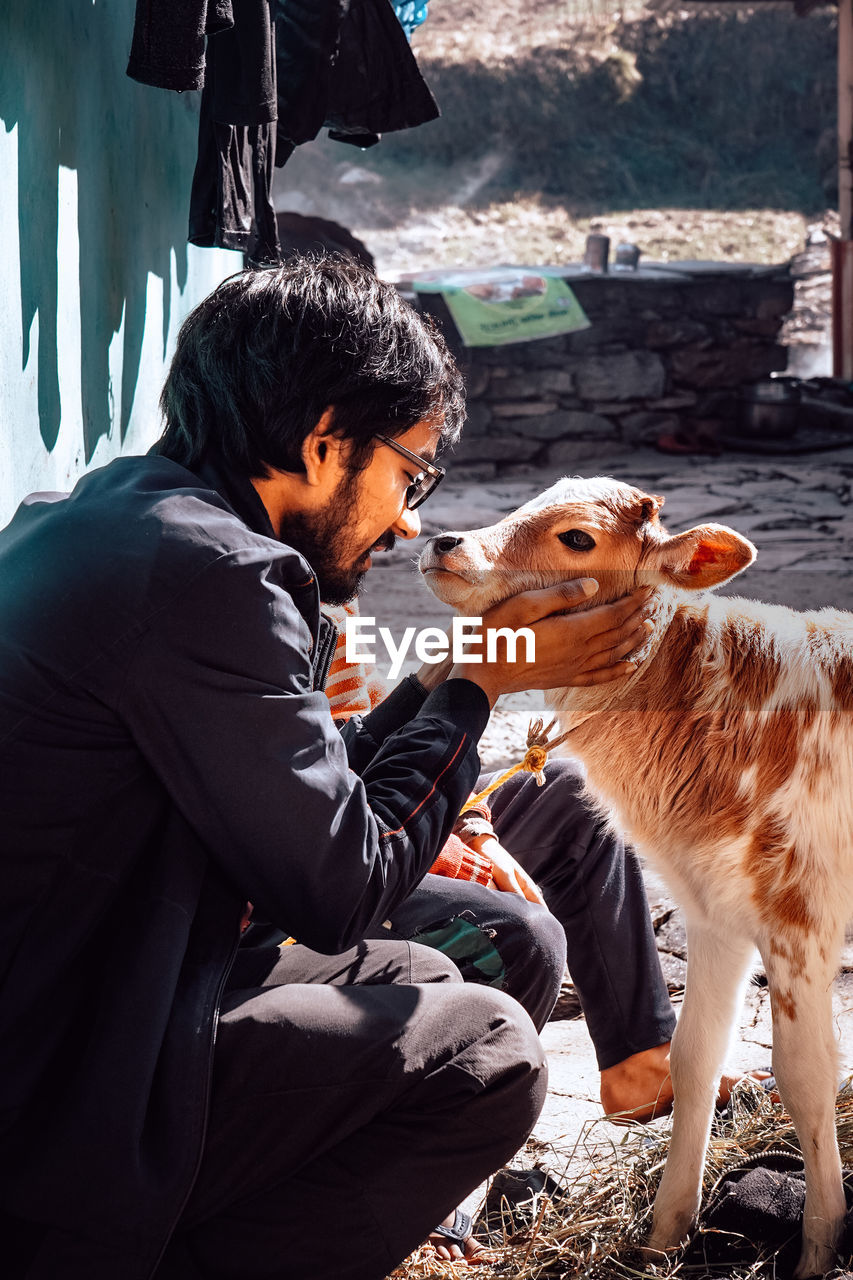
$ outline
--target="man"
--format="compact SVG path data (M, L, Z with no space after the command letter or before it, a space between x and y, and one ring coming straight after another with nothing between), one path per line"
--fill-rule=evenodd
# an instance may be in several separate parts
M319 616L319 599L348 600L379 550L420 530L416 507L438 478L435 456L458 436L463 410L461 380L442 342L390 289L354 263L330 261L242 275L226 282L185 321L162 399L167 429L150 456L120 459L82 479L72 493L30 496L0 536L0 808L3 814L0 1021L2 1164L0 1182L6 1274L65 1280L290 1276L305 1280L379 1280L525 1139L542 1105L545 1081L541 1049L528 1015L506 993L465 983L440 953L386 936L367 941L422 880L478 776L476 743L500 692L619 678L644 634L641 596L573 615L583 586L533 592L493 611L486 624L534 627L537 664L426 667L362 721L337 732L321 685L333 638Z

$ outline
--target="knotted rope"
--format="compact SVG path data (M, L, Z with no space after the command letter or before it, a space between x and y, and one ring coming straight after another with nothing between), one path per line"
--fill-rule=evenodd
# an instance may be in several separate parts
M567 740L573 730L569 730L550 742L548 736L556 722L552 719L545 728L543 719L530 720L527 736L527 748L523 759L501 774L486 787L467 801L460 812L464 813L475 807L515 774L524 771L534 774L537 785L541 787L545 784L544 767L547 761L549 752Z

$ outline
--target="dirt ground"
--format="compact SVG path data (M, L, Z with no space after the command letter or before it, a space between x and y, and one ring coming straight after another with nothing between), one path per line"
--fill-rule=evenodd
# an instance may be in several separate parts
M391 281L411 272L449 266L492 266L507 263L561 264L581 261L589 232L607 233L614 245L622 239L638 244L645 258L660 261L703 259L765 263L783 263L805 247L809 220L800 212L758 209L740 211L654 208L576 216L559 197L520 192L510 199L500 198L483 205L477 196L502 163L499 153L487 153L468 166L445 169L440 176L444 197L425 206L418 201L417 187L424 177L381 172L341 147L321 139L297 151L277 181L276 208L338 220L360 238L374 256L379 274Z

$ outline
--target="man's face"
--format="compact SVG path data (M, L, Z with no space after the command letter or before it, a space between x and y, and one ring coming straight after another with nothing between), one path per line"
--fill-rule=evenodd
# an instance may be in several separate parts
M329 501L316 513L301 512L284 516L279 532L282 540L297 548L306 558L317 576L321 599L327 604L342 604L357 596L364 576L371 566L373 552L392 549L397 537L414 538L420 531L419 511L410 512L406 505L406 491L417 473L417 465L378 440L372 456L364 470L343 469ZM420 423L396 439L403 446L429 461L433 460L440 436L438 429L426 423Z

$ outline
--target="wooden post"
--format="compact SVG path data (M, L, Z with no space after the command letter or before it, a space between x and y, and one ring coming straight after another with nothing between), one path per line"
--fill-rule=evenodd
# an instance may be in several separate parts
M853 240L853 0L839 0L838 35L838 130L839 152L839 202L841 227L840 234L842 240Z
M838 35L838 119L840 240L832 245L833 317L833 371L835 375L849 381L853 380L853 0L839 0Z

